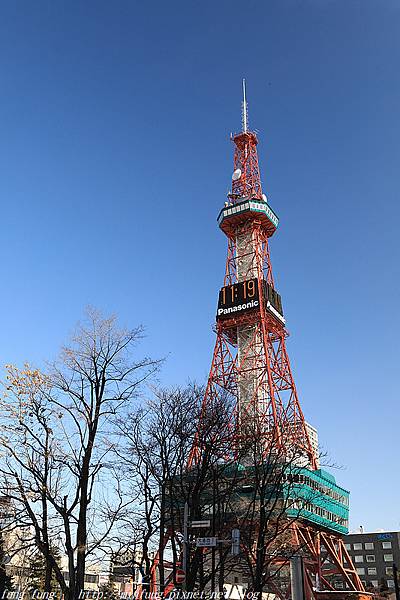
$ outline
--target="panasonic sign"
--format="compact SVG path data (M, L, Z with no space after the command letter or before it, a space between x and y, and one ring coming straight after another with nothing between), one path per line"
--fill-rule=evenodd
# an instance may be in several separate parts
M238 312L250 309L256 308L260 305L258 300L254 300L249 302L232 306L227 308L218 308L217 316L219 317Z

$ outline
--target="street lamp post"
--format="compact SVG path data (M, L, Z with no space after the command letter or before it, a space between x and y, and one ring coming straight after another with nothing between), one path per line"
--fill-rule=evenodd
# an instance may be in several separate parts
M292 600L304 600L305 597L304 592L303 565L303 561L301 556L299 554L295 554L290 560L290 574L291 584Z

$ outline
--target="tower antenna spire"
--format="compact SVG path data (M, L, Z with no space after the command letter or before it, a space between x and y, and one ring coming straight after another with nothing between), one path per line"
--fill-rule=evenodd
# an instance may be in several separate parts
M246 133L248 129L248 109L246 97L246 82L244 78L243 77L242 84L243 93L242 110L242 130L245 134Z

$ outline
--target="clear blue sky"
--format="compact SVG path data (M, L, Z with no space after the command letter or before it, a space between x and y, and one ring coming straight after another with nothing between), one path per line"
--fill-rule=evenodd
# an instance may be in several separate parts
M281 221L270 251L291 334L288 346L306 418L318 428L323 445L345 469L337 473L338 480L352 491L352 528L362 523L366 529L400 528L399 492L399 297L400 3L396 0L300 0L169 2L51 0L38 2L5 0L0 5L0 173L1 231L0 362L41 362L55 354L88 303L121 316L122 323L147 326L143 352L168 357L160 379L168 385L207 377L214 338L211 328L224 269L226 242L215 221L224 200L232 170L230 131L240 129L240 88L243 75L248 81L250 124L259 131L259 151L264 189Z

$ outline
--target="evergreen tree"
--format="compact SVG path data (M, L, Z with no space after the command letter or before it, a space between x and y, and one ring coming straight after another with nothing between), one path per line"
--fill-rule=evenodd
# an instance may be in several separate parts
M11 577L7 574L6 569L6 556L4 548L4 542L2 533L0 530L0 598L4 597L3 596L5 591L11 589L12 585Z
M114 582L113 574L110 572L109 580L105 583L100 586L99 591L103 594L102 597L105 600L116 600L118 599L118 595L115 583Z
M32 558L30 562L30 580L29 589L31 593L35 590L50 592L58 592L60 588L53 570L46 564L46 560L41 553L37 552ZM58 548L53 548L52 553L55 557L58 564L60 564L60 553Z

